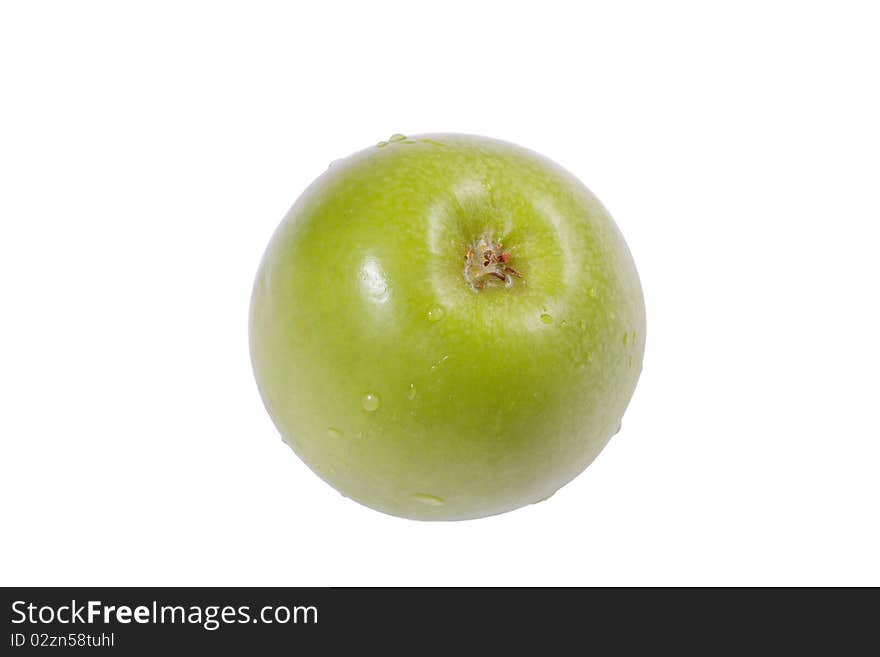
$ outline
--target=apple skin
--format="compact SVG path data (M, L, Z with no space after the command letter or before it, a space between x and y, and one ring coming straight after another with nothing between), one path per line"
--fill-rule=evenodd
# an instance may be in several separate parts
M303 193L275 232L260 265L250 305L250 346L254 372L265 406L285 441L313 471L347 497L388 514L422 520L464 520L497 514L546 499L585 469L618 430L641 370L645 340L645 309L634 261L615 223L593 194L571 174L538 154L506 142L468 135L432 134L406 138L398 136L336 162ZM478 249L481 236L492 246L502 241L505 263L519 275L465 277L466 255Z

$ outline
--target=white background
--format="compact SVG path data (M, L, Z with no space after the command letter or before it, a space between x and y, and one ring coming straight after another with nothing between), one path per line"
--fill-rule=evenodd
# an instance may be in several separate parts
M459 3L447 2L4 2L0 11L0 279L3 307L0 346L0 583L7 585L391 585L880 584L880 429L878 423L880 193L880 22L870 2ZM611 210L629 242L642 278L649 313L644 373L620 432L589 470L547 502L498 517L462 523L418 523L382 515L344 499L310 472L280 440L257 395L247 349L247 312L252 278L271 232L304 187L333 160L399 132L471 132L513 141L543 153L579 176Z

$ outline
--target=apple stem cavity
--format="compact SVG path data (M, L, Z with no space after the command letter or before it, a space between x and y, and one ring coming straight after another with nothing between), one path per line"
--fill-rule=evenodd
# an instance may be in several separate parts
M489 235L483 235L465 248L465 256L464 278L474 290L479 291L488 287L511 287L516 279L522 279L522 275L510 265L511 253L504 250L503 245L500 241L496 241Z

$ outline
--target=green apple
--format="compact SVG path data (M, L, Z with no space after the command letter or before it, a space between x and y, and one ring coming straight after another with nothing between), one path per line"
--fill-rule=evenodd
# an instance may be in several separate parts
M454 133L406 137L399 135L335 163L304 192L273 235L256 276L250 311L250 350L256 378L264 403L283 438L312 470L347 497L388 514L423 520L461 520L493 515L546 499L587 467L617 430L640 375L645 341L645 305L636 268L621 233L599 201L571 174L538 154L506 142Z

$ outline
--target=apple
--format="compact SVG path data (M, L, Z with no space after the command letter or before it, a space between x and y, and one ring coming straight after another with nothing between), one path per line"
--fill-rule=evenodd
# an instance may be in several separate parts
M645 338L645 308L637 271L624 239L606 210L585 186L558 165L522 147L489 138L454 134L400 135L334 163L299 198L271 239L256 276L250 308L250 351L261 398L284 440L314 472L347 497L386 513L419 520L459 520L490 516L543 500L584 470L618 429L641 372Z

